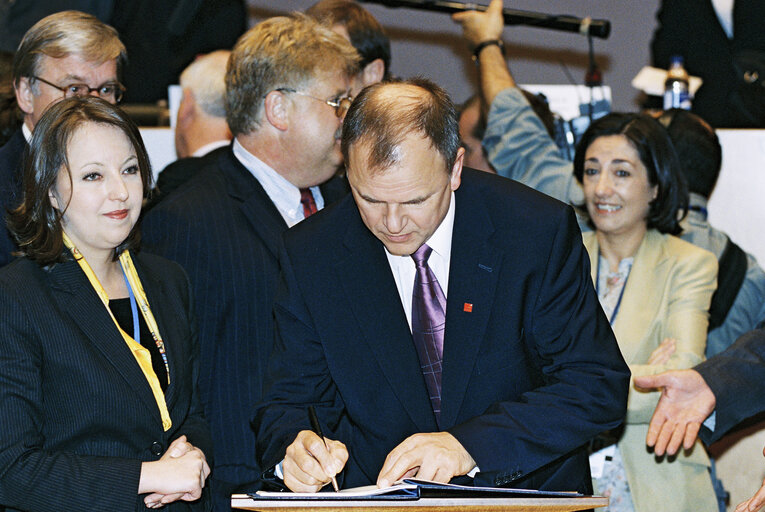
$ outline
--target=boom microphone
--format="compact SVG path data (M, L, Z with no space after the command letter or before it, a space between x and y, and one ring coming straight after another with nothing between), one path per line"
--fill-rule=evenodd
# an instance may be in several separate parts
M575 17L567 15L556 15L503 8L503 17L506 25L521 25L579 33L583 35L593 36L605 39L610 35L610 24L608 20ZM486 11L486 6L477 4L437 0L360 0L361 2L378 4L393 8L403 7L415 9L449 13L461 12L471 10Z

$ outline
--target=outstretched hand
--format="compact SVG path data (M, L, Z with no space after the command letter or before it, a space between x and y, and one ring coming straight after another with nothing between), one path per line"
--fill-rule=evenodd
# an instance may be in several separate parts
M656 455L661 456L665 453L673 455L678 451L681 445L687 450L693 446L702 424L715 408L716 401L713 393L699 373L694 370L677 370L655 375L638 377L634 379L636 387L645 389L662 388L662 394L650 422L646 442L649 447L653 447Z

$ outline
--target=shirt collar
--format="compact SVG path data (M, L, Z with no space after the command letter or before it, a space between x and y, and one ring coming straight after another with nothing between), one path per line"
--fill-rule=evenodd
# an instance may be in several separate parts
M226 139L221 139L204 145L199 148L193 152L191 156L196 157L200 157L205 155L209 153L218 148L229 145L230 140Z
M30 129L27 127L26 123L22 123L22 127L21 127L23 135L27 143L30 143L32 137L32 133Z
M233 152L235 156L252 174L259 182L290 228L304 218L302 205L300 201L300 190L277 172L243 147L236 137L233 143ZM318 209L323 209L324 203L318 186L310 188Z
M453 190L450 196L450 203L446 215L439 226L430 238L426 242L438 255L447 260L450 258L453 228L455 215L455 195Z

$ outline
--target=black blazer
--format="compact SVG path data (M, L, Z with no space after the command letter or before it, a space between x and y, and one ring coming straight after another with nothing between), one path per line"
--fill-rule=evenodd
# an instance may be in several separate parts
M255 439L250 424L251 407L262 398L263 378L273 339L272 306L279 273L278 257L282 234L287 230L287 225L256 178L237 160L229 146L211 166L200 171L188 182L149 211L142 225L145 248L181 263L190 276L199 315L201 358L200 392L215 444L216 466L212 476L217 504L222 504L227 494L240 485L258 481L261 472L255 461ZM327 205L345 192L344 182L333 180L321 189Z
M715 127L763 127L762 111L757 115L741 102L741 98L737 93L739 83L734 65L734 54L747 50L755 50L765 54L765 3L761 0L735 0L733 12L734 39L729 39L720 24L710 0L663 0L657 15L658 25L651 45L653 66L667 69L672 55L684 56L686 71L702 78L704 82L693 100L692 110Z
M141 462L158 460L171 441L183 434L212 461L211 441L194 388L198 365L195 328L187 278L179 266L156 256L140 253L133 258L166 346L170 371L166 400L173 427L164 433L159 410L144 375L85 274L73 259L46 269L23 257L0 270L0 442L0 503L12 509L35 510L144 510L143 496L137 495ZM203 510L206 498L192 504L180 502L172 508Z
M475 482L487 485L587 491L591 488L587 455L581 447L601 431L616 427L625 415L629 372L593 289L587 257L572 209L511 180L466 169L457 192L449 274L442 382L441 427L455 435L481 468ZM351 456L342 475L344 487L374 483L388 452L411 434L438 430L406 318L382 244L364 225L352 196L287 232L282 260L283 276L275 307L278 336L270 364L267 395L256 411L258 457L265 468L278 462L299 431L308 428L305 405L316 404L319 417L326 423L325 436L345 442Z
M0 268L13 260L12 252L19 250L7 228L5 220L8 210L15 208L22 199L22 190L21 183L23 158L28 147L28 145L20 128L0 149Z
M712 390L716 399L716 416L714 433L703 426L699 435L705 443L710 444L718 440L739 423L765 411L765 329L760 328L746 333L726 350L695 367Z
M227 151L227 147L220 147L200 157L192 157L182 158L168 164L158 175L156 186L152 194L151 205L155 205L162 199L166 197L172 192L188 181L201 170L215 163L219 155Z

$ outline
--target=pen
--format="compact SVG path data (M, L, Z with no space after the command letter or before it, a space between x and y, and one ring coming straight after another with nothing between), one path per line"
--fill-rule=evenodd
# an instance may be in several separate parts
M308 408L309 419L313 432L321 438L324 443L325 447L328 449L324 436L321 429L315 409L313 405L310 405ZM331 480L335 492L339 492L339 488L335 476L332 476Z

